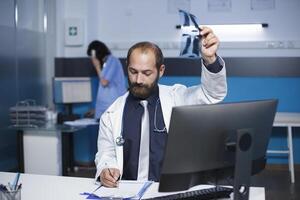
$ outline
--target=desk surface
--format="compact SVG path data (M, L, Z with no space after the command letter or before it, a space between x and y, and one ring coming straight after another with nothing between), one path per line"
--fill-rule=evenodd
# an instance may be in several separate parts
M57 124L49 122L45 124L37 127L33 127L19 126L9 126L8 129L10 130L14 130L31 131L45 131L54 132L56 131L68 133L73 133L79 130L86 128L86 126L71 126L63 124Z
M27 174L21 174L20 179L20 183L22 183L22 187L21 200L34 200L36 199L51 200L55 199L56 200L62 199L66 200L68 199L72 200L81 199L85 199L86 196L79 195L79 193L84 192L91 192L99 186L94 184L94 179L88 178L65 177L59 176L37 175ZM264 188L260 187L251 187L250 192L250 200L265 200L265 192ZM16 174L14 173L0 172L0 183L7 184L7 182L12 182ZM144 196L153 196L148 193L156 193L158 188L158 183L154 183L148 190Z
M300 127L300 113L289 113L283 112L279 112L277 113L276 113L274 121L274 126L287 126Z

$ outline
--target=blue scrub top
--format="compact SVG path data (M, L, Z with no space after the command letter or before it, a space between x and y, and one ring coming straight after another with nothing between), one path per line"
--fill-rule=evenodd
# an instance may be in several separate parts
M125 93L127 89L126 86L125 78L123 68L121 63L120 60L112 55L109 55L105 63L104 63L102 71L100 77L104 79L109 81L108 85L107 86L103 86L99 81L95 110L95 118L98 119L100 118L102 114L116 99L117 98Z

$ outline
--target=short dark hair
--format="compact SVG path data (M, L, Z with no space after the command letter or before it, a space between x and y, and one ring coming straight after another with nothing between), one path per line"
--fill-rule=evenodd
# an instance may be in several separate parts
M109 49L103 42L96 40L95 40L91 42L88 47L87 51L87 55L90 56L92 55L92 50L95 50L96 54L96 58L103 64L102 61L103 63L103 58L106 56L111 54L110 50Z
M127 68L129 64L129 60L132 53L135 49L139 49L143 52L147 52L149 50L153 52L155 56L156 62L156 67L159 71L161 65L164 63L164 58L161 49L155 44L150 42L144 41L145 42L140 42L133 45L129 50L127 54Z

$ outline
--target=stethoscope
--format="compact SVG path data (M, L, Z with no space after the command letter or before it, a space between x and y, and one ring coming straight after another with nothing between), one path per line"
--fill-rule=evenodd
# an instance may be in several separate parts
M166 131L166 127L162 128L164 129L159 129L157 126L157 108L160 103L159 97L156 102L154 116L154 129L153 131L158 133L162 133ZM125 139L123 137L123 126L122 129L120 136L119 135L116 139L116 145L119 146L123 146L125 142Z
M125 139L123 137L123 130L121 136L117 137L116 140L116 145L119 146L123 146L125 142Z

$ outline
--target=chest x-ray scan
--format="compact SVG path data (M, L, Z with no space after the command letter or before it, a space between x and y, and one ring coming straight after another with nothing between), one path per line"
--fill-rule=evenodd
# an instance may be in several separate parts
M198 24L198 19L194 15L187 12L183 10L179 10L180 20L181 25L182 27L181 48L180 52L180 56L185 57L199 57L199 42L201 39L200 32L201 30Z

